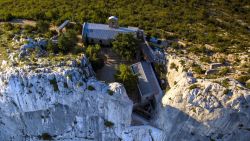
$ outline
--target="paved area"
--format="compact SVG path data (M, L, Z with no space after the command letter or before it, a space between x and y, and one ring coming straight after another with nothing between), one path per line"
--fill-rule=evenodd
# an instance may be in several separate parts
M97 71L96 75L98 79L99 80L104 81L110 83L110 82L114 82L115 80L114 76L116 72L116 71L120 64L125 63L123 64L127 64L128 62L122 59L116 54L113 52L111 48L102 48L101 51L102 56L105 58L105 62L104 62L105 64L103 68Z

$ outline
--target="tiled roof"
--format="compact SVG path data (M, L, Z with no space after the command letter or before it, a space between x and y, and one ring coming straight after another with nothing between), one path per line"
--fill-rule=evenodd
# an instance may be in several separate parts
M152 95L159 94L161 90L161 89L155 75L152 67L150 63L146 62L140 62L133 64L132 67L133 72L138 75L138 84L140 91L141 95Z
M131 27L127 28L123 27L115 28L110 28L109 25L105 24L86 23L84 23L83 28L83 34L85 34L89 37L87 38L105 39L103 40L113 39L120 33L132 33L137 31L139 29L137 28L133 28Z

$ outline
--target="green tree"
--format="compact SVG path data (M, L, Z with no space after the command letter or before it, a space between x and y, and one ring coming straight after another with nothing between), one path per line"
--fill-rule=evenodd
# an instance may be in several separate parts
M125 58L127 60L133 60L135 57L138 47L138 41L134 36L133 34L118 34L114 41L112 43L112 49L123 58Z
M58 47L60 50L61 51L64 53L68 53L68 52L73 50L75 48L77 41L77 39L76 32L72 30L71 30L67 31L67 32L60 35L58 39Z
M47 46L46 50L50 52L57 53L59 52L59 50L56 44L55 44L51 41L49 41Z
M88 56L89 60L90 61L92 66L94 70L94 71L98 71L97 70L102 68L104 65L104 59L102 59L99 55L99 53L101 49L100 45L96 44L98 45L91 46L93 45L89 45L86 50L86 55Z
M115 77L116 81L117 81L123 84L127 91L129 95L133 94L138 91L137 84L137 79L138 79L136 75L132 73L132 72L129 66L125 65L126 64L121 64L118 69L116 75L115 73Z
M49 25L50 27L49 22L41 20L37 22L37 25L36 25L39 32L44 33L48 31L49 29Z

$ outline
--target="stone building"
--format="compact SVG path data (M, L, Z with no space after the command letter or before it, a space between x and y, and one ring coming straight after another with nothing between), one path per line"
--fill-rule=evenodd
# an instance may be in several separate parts
M82 33L82 38L84 43L89 44L98 44L106 46L110 46L112 41L113 40L114 40L117 35L121 33L130 33L135 35L135 37L140 38L144 37L143 36L143 31L136 27L119 27L118 20L118 18L114 16L112 16L108 18L108 24L90 23L86 22L83 24Z
M137 84L140 94L141 104L149 102L150 100L154 100L159 101L163 92L162 91L158 82L157 78L151 65L152 64L144 61L142 61L131 65L132 72L136 75L138 76L138 80Z

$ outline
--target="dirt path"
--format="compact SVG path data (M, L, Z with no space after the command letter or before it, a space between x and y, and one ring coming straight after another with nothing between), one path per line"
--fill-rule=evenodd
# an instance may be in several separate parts
M17 24L26 25L35 26L36 25L36 21L29 20L23 19L13 19L13 20L6 22L0 22L1 23L8 23Z

